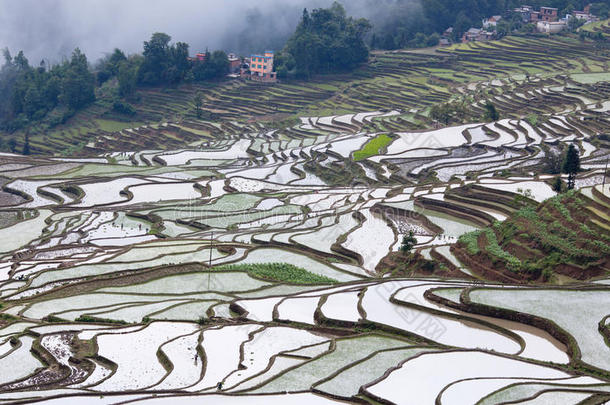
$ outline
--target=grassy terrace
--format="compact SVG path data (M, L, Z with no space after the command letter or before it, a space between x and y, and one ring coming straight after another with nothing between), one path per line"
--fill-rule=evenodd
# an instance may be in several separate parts
M46 154L61 152L68 155L77 151L93 153L92 148L86 148L95 137L101 139L125 128L139 127L145 123L152 126L146 130L147 140L129 141L120 147L146 148L183 146L202 136L184 129L158 127L160 123L197 121L191 104L195 92L203 91L206 120L222 123L224 129L230 128L237 132L232 120L247 123L292 119L300 115L320 116L350 112L398 109L405 112L414 109L419 112L409 120L401 119L398 124L416 129L426 127L425 109L432 104L462 97L468 83L487 81L502 78L512 81L536 74L547 79L569 73L607 72L607 54L595 47L595 43L566 37L508 37L498 42L461 44L446 48L413 52L404 51L386 52L374 52L369 63L351 74L318 77L310 82L293 81L270 86L236 80L201 86L187 85L172 89L148 89L140 91L141 102L136 105L138 113L134 118L118 117L108 111L111 107L104 98L85 110L80 112L65 125L49 130L39 127L30 131L33 152ZM214 135L219 129L198 123L190 128ZM386 120L371 128L383 131L393 129L392 120ZM517 114L520 108L500 105L498 109ZM490 90L474 94L475 100L490 97ZM16 138L21 142L24 134L16 134ZM499 86L493 93L504 92Z
M583 31L596 33L597 32L602 32L605 37L606 37L610 36L610 19L605 19L607 20L604 20L585 25L580 29Z
M307 84L289 83L267 88L234 81L207 89L221 101L207 106L230 112L196 121L188 110L188 88L149 93L138 120L161 120L131 128L89 114L93 123L106 131L82 151L108 157L66 162L41 156L3 155L0 200L0 251L5 259L0 264L0 395L9 404L56 398L70 402L132 394L148 400L161 393L185 394L180 399L217 403L227 400L248 403L405 403L500 403L495 396L517 380L562 382L571 390L585 389L597 404L610 394L609 384L595 384L606 396L598 397L588 376L610 381L607 352L610 335L608 261L610 250L610 195L599 185L609 146L607 104L610 94L605 63L592 53L573 59L549 57L556 73L530 57L488 65L477 60L501 45L518 49L519 38L500 43L461 45L443 56L422 52L377 54L371 66L345 78L361 84L339 83L337 77ZM583 192L556 195L542 157L571 143L579 147L582 160L575 186ZM473 114L440 129L429 130L428 103L453 98L462 99ZM498 122L481 122L480 111L485 100L492 100L503 116ZM255 93L275 100L284 97L280 114L270 114L266 105L250 102ZM412 257L397 251L409 230L417 236ZM394 70L366 77L362 74L381 64ZM567 285L531 288L522 284L545 281ZM521 69L544 71L544 75L527 78ZM487 280L511 283L509 288L497 288ZM86 396L69 387L85 387ZM299 107L288 109L293 96ZM548 403L574 403L554 398ZM262 112L263 119L247 119ZM401 141L387 144L401 133Z
M598 203L576 192L571 192L549 199L536 208L526 207L517 211L505 222L496 222L493 226L463 235L456 246L459 255L474 263L474 269L479 267L507 273L509 277L534 280L541 278L548 280L556 273L570 277L587 278L604 274L610 270L608 259L610 255L610 235L607 217L599 216Z
M361 150L354 152L354 160L359 161L378 154L386 147L392 142L392 138L386 134L382 134L367 142Z

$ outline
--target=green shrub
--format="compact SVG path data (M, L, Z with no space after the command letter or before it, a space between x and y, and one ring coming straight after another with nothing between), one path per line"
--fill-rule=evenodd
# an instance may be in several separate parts
M563 189L563 183L560 176L556 176L553 180L552 187L553 191L560 193Z
M551 269L549 268L545 268L542 272L543 280L545 281L549 281L553 273Z
M460 236L458 242L465 245L467 250L469 254L473 255L478 254L480 250L478 246L478 238L482 231L473 231Z
M128 324L128 323L122 320L108 319L104 318L100 318L87 315L82 315L75 319L76 322L95 323L100 323L117 324L124 325Z
M9 314L1 313L0 316L0 320L5 321L10 321L8 322L18 319L14 316Z
M528 115L525 120L533 127L534 127L537 125L539 118L537 114L533 113L532 113Z
M487 239L488 243L486 247L486 251L492 258L496 258L500 260L505 262L509 270L514 272L518 272L522 269L522 264L520 260L516 257L504 250L499 246L497 238L495 234L492 229L487 228L483 231Z
M434 262L430 261L425 261L422 265L422 269L425 271L430 272L434 270L435 266Z
M126 115L131 116L136 115L137 112L135 108L130 104L129 103L118 100L113 103L113 105L112 110L117 113Z
M50 315L43 318L43 321L51 323L62 323L67 321L59 317L52 315Z

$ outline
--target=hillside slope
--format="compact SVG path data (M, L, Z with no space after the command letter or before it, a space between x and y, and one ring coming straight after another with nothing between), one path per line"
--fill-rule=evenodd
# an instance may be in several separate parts
M557 280L567 277L582 280L602 275L610 271L610 218L607 214L610 210L610 199L607 194L602 196L599 186L593 191L592 198L587 197L581 193L573 191L548 199L536 208L528 207L520 209L503 222L495 222L492 226L463 235L452 248L452 252L475 273L487 279L506 281L542 281Z
M112 111L112 88L101 87L97 92L98 100L62 125L51 127L43 123L29 129L32 154L96 155L107 151L122 150L124 146L164 149L189 145L190 135L183 139L182 134L166 133L164 123L180 124L192 122L209 127L210 123L236 128L255 123L271 130L282 126L277 121L296 121L303 116L321 116L380 110L398 110L404 114L396 126L375 128L376 131L403 130L418 130L433 127L426 110L432 105L458 99L469 103L470 120L476 120L484 113L483 104L491 99L503 117L522 117L525 105L528 113L541 115L562 111L590 101L596 103L605 100L610 92L610 87L594 76L582 84L568 75L574 74L597 75L607 71L607 51L599 49L593 41L582 41L568 37L511 37L492 42L461 44L435 50L374 52L369 62L351 74L320 76L309 82L290 81L271 86L240 80L229 80L203 85L185 85L174 88L147 88L138 90L139 101L132 104L137 112L134 116L123 116ZM128 128L144 127L149 135L145 141L119 147L116 142L130 136ZM197 91L203 94L203 116L199 120L195 114L193 99ZM25 133L20 132L12 134L0 133L3 138L14 137L21 151Z

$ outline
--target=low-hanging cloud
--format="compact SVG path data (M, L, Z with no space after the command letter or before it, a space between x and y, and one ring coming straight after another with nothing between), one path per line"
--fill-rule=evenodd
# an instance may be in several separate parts
M256 2L240 0L69 0L0 0L0 48L7 47L14 53L22 49L32 62L47 58L58 60L69 55L75 47L79 47L94 61L117 46L129 53L140 52L144 41L154 32L165 32L171 35L174 41L181 41L189 43L193 52L208 48L242 52L255 50L250 48L256 46L262 50L267 47L276 45L290 33L300 16L303 7L315 7L328 5L331 0L260 0ZM253 38L262 38L261 33L268 34L268 38L259 44L251 44ZM247 46L241 45L245 41L249 42Z
M76 46L86 53L91 61L97 60L117 47L128 53L142 52L142 41L149 39L153 32L165 32L172 36L172 40L190 43L192 53L208 49L221 49L242 54L264 50L281 48L301 17L303 8L329 7L333 0L208 0L0 0L0 48L8 47L14 55L22 49L33 65L44 58L56 62L68 57ZM396 7L414 3L420 0L344 0L343 4L351 15L370 18L376 24L396 16Z

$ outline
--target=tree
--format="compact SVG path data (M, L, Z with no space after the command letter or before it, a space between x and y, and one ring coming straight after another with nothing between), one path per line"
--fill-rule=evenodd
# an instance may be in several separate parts
M602 2L591 3L591 13L603 19L605 19L609 17L610 8L610 4L607 2L604 3Z
M124 61L119 64L117 76L119 87L119 93L121 97L128 98L132 97L135 94L137 86L138 68L138 63L134 61Z
M24 51L20 51L17 56L13 59L13 63L17 68L18 70L22 71L26 71L30 69L29 61L28 60L25 56L23 52Z
M484 115L485 120L490 121L497 121L499 118L499 114L496 109L494 105L489 101L487 101L485 107L485 117Z
M189 45L183 42L179 42L170 48L171 66L168 70L170 73L166 79L169 83L178 83L184 80L187 72L192 68L188 59L189 53Z
M430 47L437 46L439 43L440 39L440 35L437 33L433 33L427 38L426 42L426 46Z
M556 152L552 149L548 148L547 146L543 146L544 153L543 163L541 168L544 173L555 174L560 174L562 170L563 162L562 154L561 150Z
M30 149L29 136L26 132L25 137L25 139L23 148L22 153L24 155L30 155Z
M574 32L585 23L585 21L571 16L568 20L568 29L573 32Z
M309 13L306 9L294 33L287 42L282 54L275 63L276 69L284 74L292 70L289 66L283 64L289 61L293 61L296 68L296 75L308 78L317 73L328 73L351 70L368 59L369 52L364 41L365 36L372 27L367 19L355 19L347 16L344 7L335 1L329 9L316 9Z
M447 126L451 121L463 122L467 118L469 114L468 110L467 105L464 100L458 101L453 102L441 104L436 104L431 108L430 113L430 118Z
M8 142L9 150L10 148L11 153L16 153L16 149L17 143L15 139L16 138L10 138Z
M166 72L170 64L170 49L169 44L171 37L164 33L157 32L153 34L150 40L144 42L144 49L143 53L144 59L138 75L138 82L145 85L156 85L162 83Z
M417 242L417 240L414 235L413 231L410 230L408 234L409 235L404 235L402 241L401 245L400 250L403 254L409 254Z
M122 50L115 48L112 54L105 56L98 64L97 80L100 85L112 77L117 76L120 64L128 59Z
M518 188L513 200L513 203L517 205L527 205L529 201L534 200L534 198L531 189L528 189Z
M453 39L455 42L459 42L466 31L473 26L472 20L466 15L464 10L459 12L453 26Z
M446 104L435 104L430 111L430 117L435 121L442 123L446 125L449 123L450 119L449 109L448 109Z
M193 73L196 81L204 81L216 79L223 77L229 72L229 64L228 57L224 51L215 51L212 53L206 51L204 61L196 61L193 66Z
M199 120L201 117L201 109L203 105L203 98L201 92L197 91L195 95L193 100L197 117Z
M53 109L59 102L59 97L61 93L61 80L54 70L50 74L50 76L42 88L42 92L41 96L46 106L49 110Z
M559 193L561 192L563 188L563 184L560 176L556 176L553 180L552 187L553 191Z
M24 111L29 118L32 118L37 111L42 107L41 97L37 87L35 85L31 85L27 90L24 97L23 103L23 107Z
M276 71L278 78L286 78L290 73L294 73L296 66L296 62L291 54L281 52L275 55L274 62L274 71Z
M212 76L214 78L220 78L225 76L229 71L229 63L227 54L223 51L214 51L210 56L209 63L210 61Z
M568 190L574 189L575 183L575 179L577 174L580 170L580 160L578 151L573 143L568 148L562 168L564 173L568 174L568 184L567 186Z
M73 110L77 110L89 104L95 100L95 79L93 75L89 70L87 58L77 47L74 51L62 84L62 97L65 104Z

